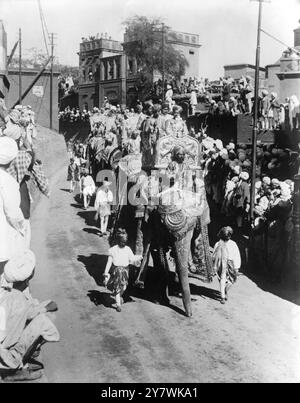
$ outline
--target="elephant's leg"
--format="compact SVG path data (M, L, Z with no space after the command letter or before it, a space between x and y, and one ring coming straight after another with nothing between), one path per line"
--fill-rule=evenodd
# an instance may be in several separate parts
M166 305L169 305L168 291L169 281L169 276L170 272L165 249L161 246L159 246L158 251L158 260L159 264L162 274L162 276L159 289L158 288L160 302Z
M137 230L136 232L135 249L135 254L138 255L143 255L143 236L142 227L143 217L140 217L136 219L136 226Z
M149 258L150 254L150 247L151 243L150 239L149 239L145 246L143 258L140 268L137 278L135 282L135 285L141 288L144 288L144 284L146 275L147 274Z
M188 274L188 265L190 250L191 240L193 231L189 231L183 239L175 241L174 245L176 268L179 278L181 286L183 302L186 314L188 317L192 317L191 301L189 281Z
M143 258L137 278L135 282L135 285L141 288L144 288L144 284L148 268L148 264L150 255L150 251L152 236L153 236L151 228L148 226L143 234L142 229L142 218L140 221L140 227L138 224L137 232L138 230L137 236L137 240L139 237L139 241L136 244L136 254L143 254ZM139 252L138 248L138 244L139 242L139 247L142 248L143 253L137 253Z

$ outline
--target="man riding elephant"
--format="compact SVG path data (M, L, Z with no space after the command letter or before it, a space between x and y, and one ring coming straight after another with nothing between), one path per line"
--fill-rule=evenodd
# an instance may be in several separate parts
M209 248L209 243L207 233L207 225L209 221L209 212L203 180L197 177L196 171L198 167L185 163L190 156L182 144L183 138L180 144L174 146L170 153L171 157L169 163L165 166L156 165L159 169L149 177L141 173L135 185L131 187L129 197L130 204L135 206L134 212L135 226L135 253L143 254L143 260L137 280L137 285L143 286L150 252L156 255L156 259L164 270L165 275L163 279L165 295L167 290L168 276L168 266L166 254L169 249L174 257L177 272L181 286L185 310L187 317L192 315L188 273L188 266L194 272L201 272L209 280L213 275L213 268ZM168 144L169 139L165 136L164 141ZM162 299L167 300L166 294ZM129 224L132 228L132 219Z

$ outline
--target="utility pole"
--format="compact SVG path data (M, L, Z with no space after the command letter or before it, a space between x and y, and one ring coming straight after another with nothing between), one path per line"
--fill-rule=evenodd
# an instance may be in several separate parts
M22 37L21 28L19 28L19 99L21 100L22 93ZM21 102L20 100L20 104Z
M50 127L51 130L53 126L53 65L54 47L54 33L51 33L50 37L51 37L51 58L50 77Z
M262 3L267 1L265 0L252 0L254 1L258 1L259 3L258 26L257 31L256 63L255 76L254 106L253 130L252 135L252 164L251 187L250 212L251 223L255 222L254 221L255 192L256 167L257 157L257 144L258 122L258 95L259 89L260 57L260 44L261 32L262 10Z
M165 26L163 22L162 24L162 100L164 103L165 99Z

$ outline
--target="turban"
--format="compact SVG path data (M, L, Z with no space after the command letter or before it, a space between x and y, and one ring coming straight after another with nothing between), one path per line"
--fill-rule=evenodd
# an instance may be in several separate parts
M218 140L215 141L215 146L218 150L222 150L223 148L223 143L222 141L218 139Z
M251 167L252 164L251 164L250 160L248 160L246 159L242 164L242 166L246 168Z
M226 149L227 148L229 150L234 150L235 148L235 144L231 142L227 145Z
M178 105L174 105L172 110L174 114L176 112L181 113L182 111L182 107Z
M267 90L262 90L262 94L263 96L267 96L269 94Z
M261 181L257 181L255 184L255 188L258 189L260 189L262 186L262 182Z
M274 180L273 178L271 182L273 186L280 186L280 181L276 178L274 178Z
M7 262L4 268L4 272L1 278L1 287L8 288L12 288L12 284L16 282L22 282L28 279L32 274L34 270L36 263L36 259L34 253L28 249L21 254L14 257Z
M272 184L271 183L271 179L270 178L266 176L266 178L265 176L262 180L263 184L268 185Z
M291 191L290 187L287 183L283 182L280 185L280 187L282 199L287 200L289 200L291 197Z
M7 137L9 137L14 140L18 140L21 136L21 130L20 126L11 122L8 122L5 129L3 130L3 134Z
M18 153L18 149L17 144L14 140L8 137L3 136L1 137L0 138L0 165L6 165L8 164L17 157Z
M15 109L11 111L8 116L9 116L10 119L13 123L18 124L21 116L20 112L17 110Z
M243 179L241 180L247 181L249 178L249 173L245 171L242 171L240 174L240 179Z
M234 167L233 170L235 174L239 175L241 170L240 166L238 165Z

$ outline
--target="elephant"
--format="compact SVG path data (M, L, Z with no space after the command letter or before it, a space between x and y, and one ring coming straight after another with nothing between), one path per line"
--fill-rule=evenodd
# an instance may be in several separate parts
M202 195L202 203L194 209L188 206L178 206L178 204L160 204L158 200L154 205L147 204L147 201L135 207L131 206L123 206L123 219L121 214L116 225L124 227L130 231L131 242L136 254L142 254L143 258L135 284L139 287L143 289L146 276L150 254L152 255L153 261L159 265L164 274L161 286L161 299L164 303L168 301L168 286L169 268L167 256L168 251L172 254L175 262L176 270L181 288L184 308L187 317L192 317L191 299L189 283L189 270L196 273L201 265L205 273L208 280L212 280L213 272L212 260L209 248L209 242L207 232L207 226L209 222L209 208L206 200L204 186L203 184ZM129 221L126 228L124 217ZM135 226L132 225L133 219L135 220Z

